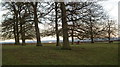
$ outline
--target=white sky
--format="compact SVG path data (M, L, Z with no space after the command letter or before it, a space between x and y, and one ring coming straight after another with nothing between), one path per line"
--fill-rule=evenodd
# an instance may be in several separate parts
M118 20L118 3L120 0L106 0L99 2L103 7L105 9L106 13L108 13L112 19L116 20L117 22ZM44 37L46 38L42 38L42 40L47 40L52 39L52 40L56 38L54 37ZM5 12L0 9L0 22L2 20L2 16L4 13ZM0 7L1 9L1 5ZM1 3L1 0L0 1ZM98 0L98 1L99 1L100 0ZM120 6L119 5L119 7L120 7Z
M109 0L101 2L101 4L106 11L111 17L112 18L117 20L118 18L118 3L120 0Z

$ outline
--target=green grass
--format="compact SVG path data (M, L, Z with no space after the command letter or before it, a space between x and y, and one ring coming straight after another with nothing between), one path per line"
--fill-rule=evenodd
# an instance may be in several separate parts
M3 59L2 58L3 62L2 60L3 65L117 65L118 63L118 44L112 43L114 44L102 43L96 43L92 44L86 43L87 44L75 45L71 45L72 50L61 50L61 47L57 47L53 44L54 45L45 45L41 47L41 46L36 47L35 45L18 46L13 45L13 46L8 45L4 45L3 48L3 55L2 53Z

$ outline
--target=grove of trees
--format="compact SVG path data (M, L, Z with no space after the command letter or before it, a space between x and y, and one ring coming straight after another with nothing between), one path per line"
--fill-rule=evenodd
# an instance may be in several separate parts
M96 2L56 2L5 2L3 3L2 4L2 9L6 11L7 11L7 13L3 15L4 21L3 19L2 26L2 37L6 38L7 39L15 39L15 44L18 45L25 45L25 40L27 39L31 39L35 38L37 41L36 46L40 46L44 45L41 42L41 37L46 36L51 36L56 35L56 46L60 46L60 41L59 37L62 36L63 38L62 49L66 49L69 50L71 49L69 39L70 36L72 39L72 44L74 44L74 39L76 38L81 40L84 39L91 39L91 43L94 43L94 38L108 38L110 44L111 39L110 41L111 36L115 36L116 26L115 28L113 20L109 20L108 16L101 5ZM40 29L39 24L47 24L51 26L52 27L47 30L45 30L41 32ZM22 40L22 43L20 43L20 40Z

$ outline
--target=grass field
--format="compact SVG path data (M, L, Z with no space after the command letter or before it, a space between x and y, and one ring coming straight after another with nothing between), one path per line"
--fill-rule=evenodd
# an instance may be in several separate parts
M47 44L41 47L41 46L36 47L35 45L29 45L23 46L11 45L13 46L7 45L3 45L3 49L2 60L3 65L117 65L118 63L118 44L116 43L109 44L107 43L96 43L92 44L88 43L83 44L85 43L78 45L71 45L72 50L61 50L61 47L56 47L55 44Z

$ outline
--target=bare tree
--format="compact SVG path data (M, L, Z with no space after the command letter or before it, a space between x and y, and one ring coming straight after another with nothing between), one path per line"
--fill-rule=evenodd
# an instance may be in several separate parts
M70 50L71 48L69 44L68 33L68 25L66 19L66 10L64 2L62 2L60 3L61 7L62 19L62 25L63 37L63 48L61 49L65 49L66 51L66 49Z
M38 2L33 3L33 1L31 4L33 8L34 16L34 20L35 26L36 36L37 42L36 46L42 46L40 37L40 33L38 25L38 22L37 11Z
M3 8L6 8L4 9L9 10L8 13L7 13L3 16L6 17L2 23L2 31L3 37L8 38L13 38L11 39L15 38L15 44L19 45L20 44L19 41L20 37L22 41L22 45L26 44L25 43L25 39L30 39L34 38L34 33L29 31L34 31L33 26L34 28L33 24L34 23L29 20L31 20L30 15L28 12L29 10L27 8L27 3L19 2L15 2L17 3L13 2L11 3L7 2L5 3L3 3Z
M55 18L55 22L56 34L56 41L57 39L56 43L57 41L56 46L60 46L59 40L59 36L58 25L58 9L57 11L58 7L58 2L55 2L55 11L56 13Z

